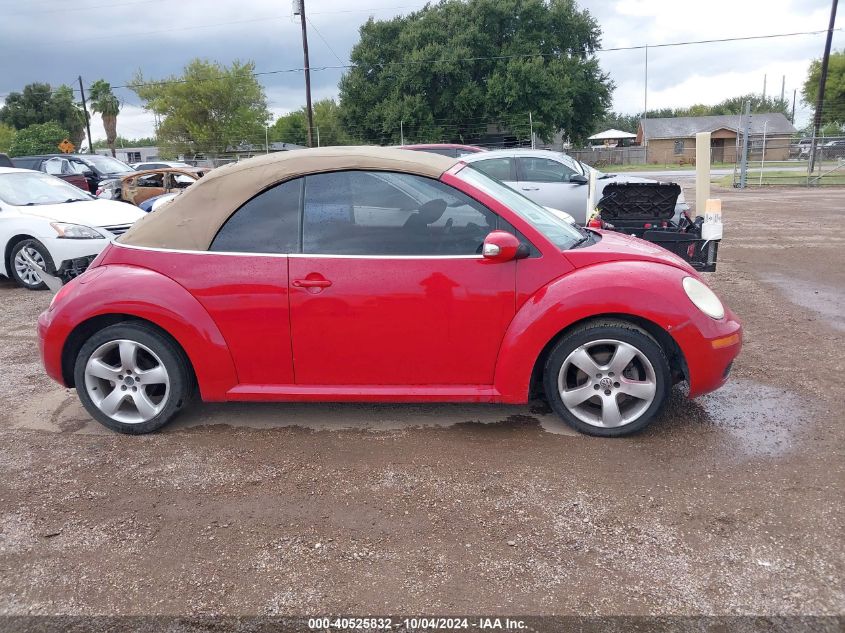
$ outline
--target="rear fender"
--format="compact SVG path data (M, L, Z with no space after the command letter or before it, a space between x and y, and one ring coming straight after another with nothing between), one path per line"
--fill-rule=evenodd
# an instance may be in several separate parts
M690 321L689 301L682 290L682 280L686 273L675 267L656 263L627 261L605 263L578 269L546 285L525 302L512 321L503 339L495 372L495 386L503 402L524 403L528 398L532 371L537 360L547 344L568 327L582 320L609 314L625 315L654 322L676 340L674 333Z
M55 347L63 351L69 335L75 327L95 317L112 314L126 315L151 322L170 334L184 350L194 370L203 400L221 401L226 399L226 393L238 383L237 373L225 340L213 320L202 306L188 291L173 280L157 272L144 268L114 264L97 267L66 285L62 290L55 305L45 315L49 322L49 332L63 342Z

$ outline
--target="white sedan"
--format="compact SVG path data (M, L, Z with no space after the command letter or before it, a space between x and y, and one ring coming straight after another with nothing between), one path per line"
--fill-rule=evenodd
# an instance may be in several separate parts
M123 203L98 199L56 177L30 170L0 167L0 247L4 256L0 262L0 274L12 279L24 288L35 290L46 288L38 271L33 268L33 262L47 272L65 281L81 273L110 240L126 231L136 221L145 215L139 208Z
M538 204L560 210L572 216L578 224L586 224L588 180L591 171L596 173L597 202L601 197L602 191L608 183L631 182L645 183L658 181L638 177L602 173L561 152L545 150L515 149L504 149L465 155L463 160L485 174L503 182ZM681 212L690 210L682 192L675 207L675 220L679 221Z

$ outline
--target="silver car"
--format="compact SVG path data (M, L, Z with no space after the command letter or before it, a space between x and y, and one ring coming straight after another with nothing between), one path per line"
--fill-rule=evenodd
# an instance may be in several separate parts
M611 182L657 182L650 179L602 173L561 152L545 150L515 149L505 149L466 155L461 159L487 175L501 181L541 205L559 209L571 215L577 223L582 225L586 222L588 181L590 171L596 171L597 185L596 201L601 198L604 187ZM675 209L675 221L679 221L681 213L689 209L682 191Z

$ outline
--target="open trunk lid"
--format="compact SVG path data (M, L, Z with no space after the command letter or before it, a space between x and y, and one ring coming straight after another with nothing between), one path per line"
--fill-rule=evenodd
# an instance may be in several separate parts
M669 221L674 217L676 204L681 193L681 187L675 183L649 182L644 183L632 182L614 182L606 185L603 190L603 196L597 205L601 211L602 219L613 224L620 221L649 222Z
M719 241L702 239L702 217L691 220L684 213L679 222L675 221L675 208L682 189L677 183L645 182L619 182L606 185L601 199L597 204L598 218L603 228L635 236L662 247L679 256L700 272L715 272Z

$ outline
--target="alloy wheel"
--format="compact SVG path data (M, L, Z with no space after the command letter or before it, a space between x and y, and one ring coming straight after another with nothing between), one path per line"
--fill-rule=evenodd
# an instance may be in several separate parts
M129 424L138 424L149 421L164 409L170 392L170 379L166 368L160 358L150 348L134 340L120 339L107 342L95 349L87 361L84 372L86 392L94 404L103 414L116 421Z
M36 264L44 270L46 270L46 263L44 258L38 250L31 246L26 246L18 250L14 258L14 265L17 275L24 284L30 287L35 287L39 286L43 283L42 279L38 273L26 259L24 253L30 257Z
M635 421L651 406L657 391L657 381L653 365L642 351L629 343L612 339L602 339L587 343L576 348L565 358L558 375L558 388L563 405L576 417L588 425L607 428L622 427Z

